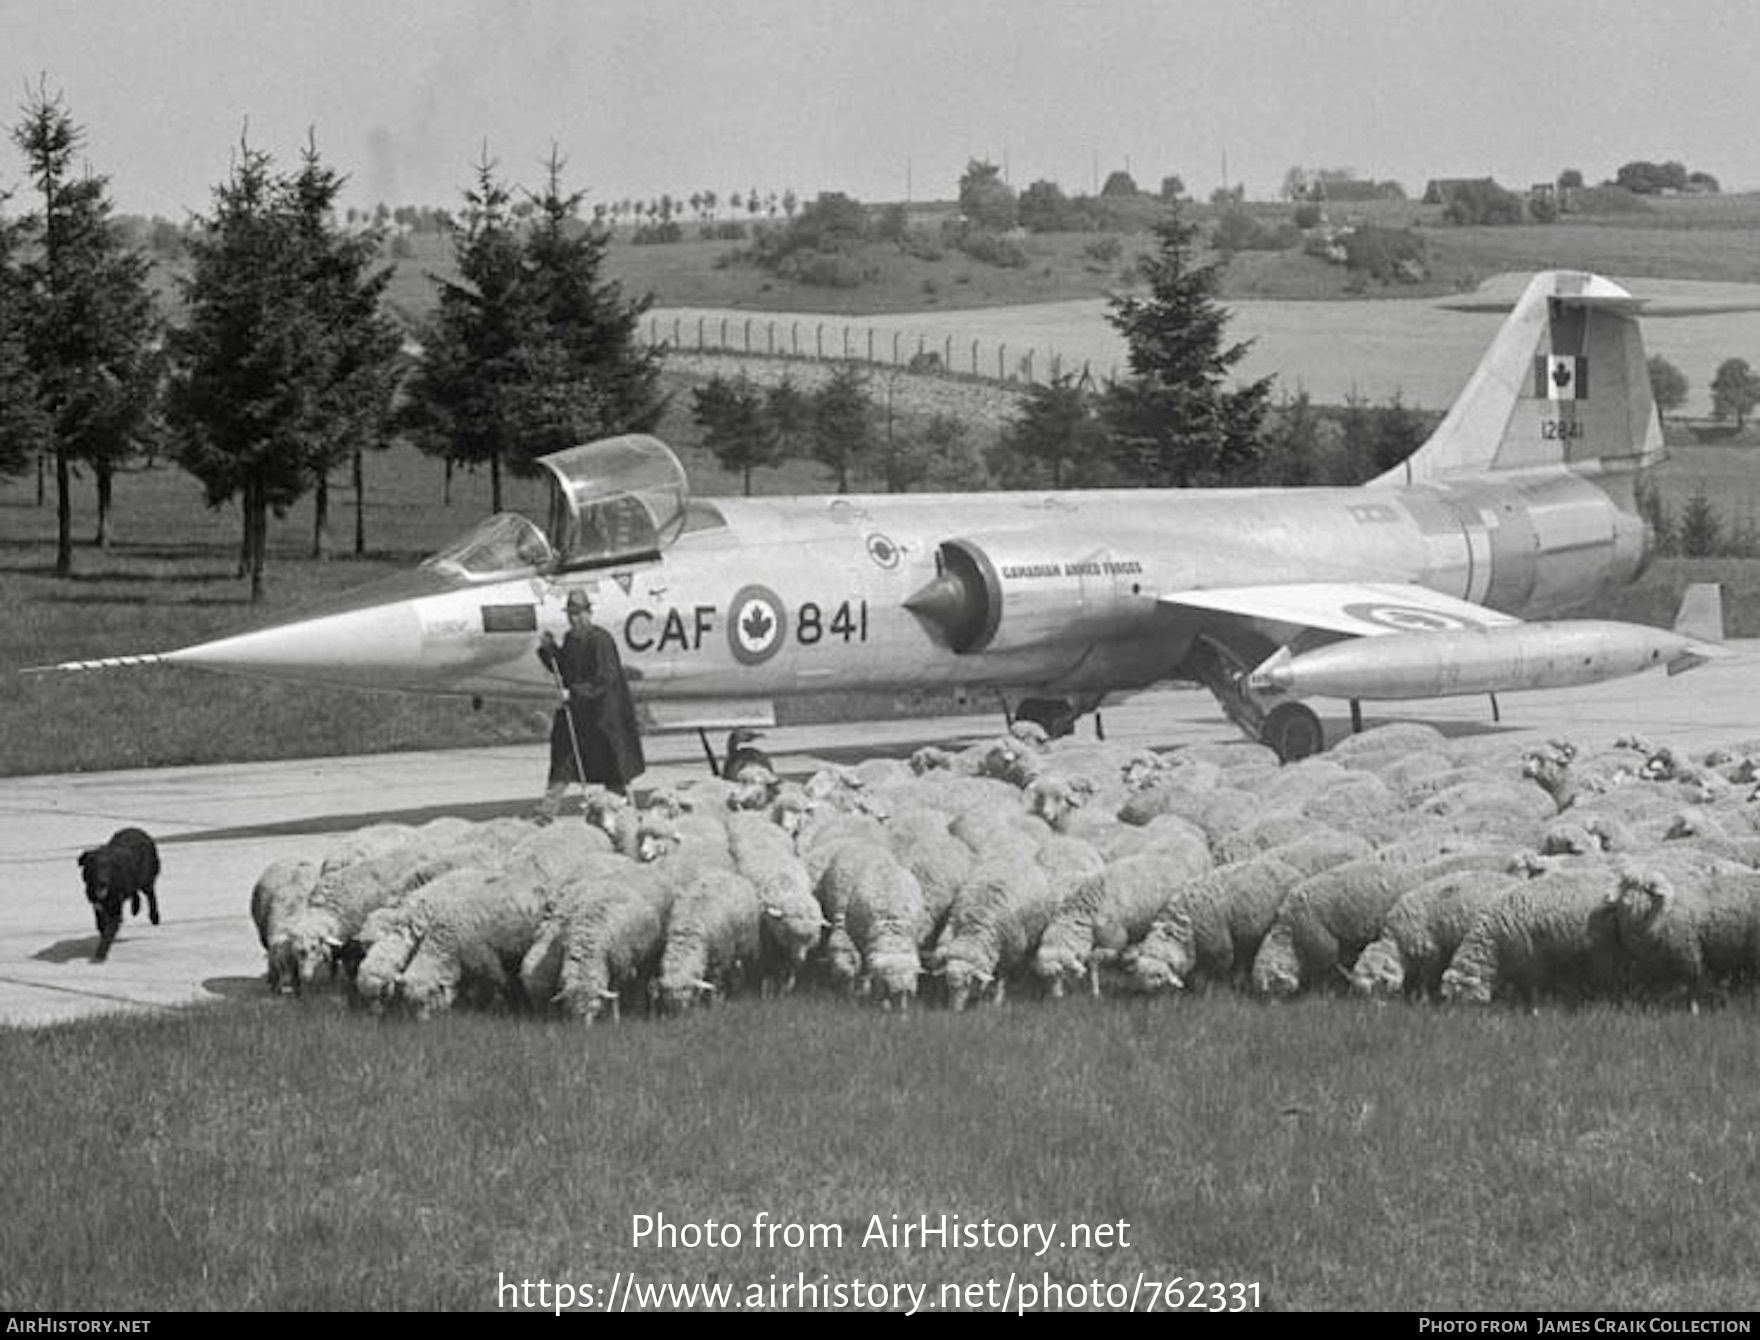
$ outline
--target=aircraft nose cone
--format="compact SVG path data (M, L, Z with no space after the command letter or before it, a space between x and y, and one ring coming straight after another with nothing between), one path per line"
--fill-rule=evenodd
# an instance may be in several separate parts
M407 602L351 609L232 636L167 653L164 660L211 670L355 686L386 688L403 687L421 665L421 629L415 613Z
M934 623L946 631L950 631L958 625L965 614L969 603L965 586L957 577L946 574L937 577L905 600L904 608Z

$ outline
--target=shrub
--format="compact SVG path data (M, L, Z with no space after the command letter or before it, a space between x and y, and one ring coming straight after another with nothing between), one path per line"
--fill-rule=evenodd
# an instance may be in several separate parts
M1426 250L1423 238L1411 229L1389 229L1364 225L1337 239L1344 249L1348 268L1355 273L1381 283L1412 282L1423 278L1426 271Z
M1123 247L1122 241L1116 235L1107 235L1088 242L1084 248L1084 255L1108 265L1118 260L1122 253Z
M646 224L639 227L634 231L630 239L634 245L655 245L676 243L682 240L683 233L679 222L668 220L657 224Z
M975 260L1003 268L1024 268L1028 262L1028 256L1023 246L1013 238L981 230L973 229L966 232L959 243L960 249Z

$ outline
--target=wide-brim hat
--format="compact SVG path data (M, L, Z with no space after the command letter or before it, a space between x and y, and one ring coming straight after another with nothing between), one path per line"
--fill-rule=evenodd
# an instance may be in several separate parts
M592 599L588 592L583 589L576 589L569 592L566 601L566 612L570 613L579 612L590 612L593 608Z

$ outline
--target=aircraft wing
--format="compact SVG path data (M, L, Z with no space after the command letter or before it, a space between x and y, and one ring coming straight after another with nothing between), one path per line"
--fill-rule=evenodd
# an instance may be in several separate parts
M1216 588L1165 593L1159 599L1166 605L1359 636L1448 631L1509 625L1522 622L1514 617L1410 583L1349 583L1315 582Z

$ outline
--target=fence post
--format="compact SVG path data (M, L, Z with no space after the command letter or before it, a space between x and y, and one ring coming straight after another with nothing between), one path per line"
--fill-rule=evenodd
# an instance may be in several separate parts
M697 351L702 352L705 347L705 326L706 318L700 316L698 320L697 329Z
M1004 381L1008 380L1005 369L1006 342L1000 342L998 350L998 381Z
M867 356L866 361L871 364L874 362L874 330L870 326L867 330Z
M975 339L972 341L971 354L971 372L973 376L979 376L978 355L979 340Z
M744 336L745 352L749 355L751 352L751 318L747 317L745 321L744 326Z
M725 350L728 348L727 337L727 317L722 317L720 324L720 333L718 349Z
M823 351L823 322L816 324L816 355L819 360L823 360L824 356Z
M899 362L899 344L900 332L896 330L893 332L892 345L892 362L895 367Z
M1034 381L1033 372L1034 350L1030 348L1024 357L1024 373L1026 382L1030 384Z
M772 321L767 323L767 353L773 356L775 351L775 323Z
M799 357L799 344L798 331L799 321L791 323L791 351L794 356Z
M850 352L850 333L848 325L846 323L842 329L842 357L844 361L848 361L851 357Z
M672 344L675 349L682 349L681 330L680 318L675 315L673 326L673 339Z
M946 372L950 374L954 371L952 359L952 338L949 334L944 341L943 366ZM919 352L922 350L920 337Z

